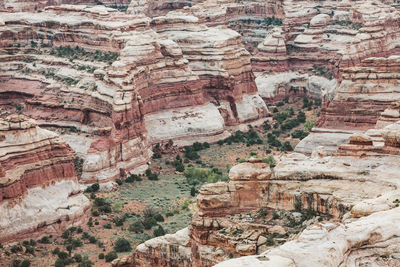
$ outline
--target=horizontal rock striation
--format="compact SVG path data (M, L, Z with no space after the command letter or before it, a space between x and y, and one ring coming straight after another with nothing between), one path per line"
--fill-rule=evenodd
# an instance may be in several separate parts
M2 53L0 57L3 62L0 87L2 115L10 111L21 112L37 120L39 125L59 132L83 160L81 180L86 183L104 182L130 172L140 171L144 169L151 153L149 149L150 143L166 140L205 137L212 141L227 137L226 126L258 120L266 116L268 111L258 94L250 63L250 56L241 43L240 35L230 30L211 28L199 25L196 18L185 16L175 19L170 17L150 19L142 14L123 13L111 8L100 6L91 7L71 5L47 7L42 13L1 13L4 24L0 28ZM212 109L218 125L214 126L205 124L202 111ZM181 112L179 130L170 132L174 126L174 110ZM163 135L151 130L153 125L164 125ZM189 35L182 28L183 23L190 24L192 29ZM191 110L191 116L185 116L186 110ZM163 119L166 114L173 117Z
M22 0L0 0L0 8L3 8L9 11L16 11L33 12L37 11L42 10L46 7L51 6L56 6L68 4L73 5L84 5L93 6L101 4L104 5L119 9L127 9L130 1L128 0L105 0L101 1L91 0L40 0L36 1Z
M386 231L384 237L381 230L387 218L390 222L394 217L396 200L399 196L399 168L397 163L399 159L399 128L397 123L378 130L350 136L348 144L341 146L332 156L328 156L323 146L316 149L310 157L295 153L280 158L273 169L256 159L237 165L230 170L230 183L220 182L203 186L197 198L198 210L193 217L188 236L190 240L192 266L211 266L228 258L228 255L239 256L253 255L261 253L261 255L241 258L222 263L218 266L290 266L294 264L301 266L309 266L311 252L320 251L333 256L326 262L327 256L315 257L311 260L315 266L347 266L355 261L363 260L375 262L368 256L378 252L390 252L397 241L398 229ZM299 236L281 246L269 250L265 243L268 235L286 232L288 228L254 221L254 213L263 209L309 211L334 219L329 222L317 223L310 226ZM142 259L146 258L158 267L160 262L172 267L169 255L157 252L168 247L170 243L161 238L148 241L148 245L135 252L134 258ZM133 266L147 266L140 261ZM376 142L378 135L383 142ZM377 238L369 239L377 233ZM346 261L345 265L339 264Z
M34 236L38 236L48 233L60 233L70 225L78 225L85 222L84 212L90 208L90 202L81 192L74 169L74 163L75 155L72 149L54 133L37 127L36 122L21 115L13 115L0 120L0 211L2 215L0 219L0 243Z
M336 96L322 113L316 124L317 127L339 129L360 130L374 128L381 112L390 106L392 102L400 100L399 78L400 64L400 60L399 56L391 56L389 57L369 58L364 60L357 66L344 69L342 74L343 79L336 93Z

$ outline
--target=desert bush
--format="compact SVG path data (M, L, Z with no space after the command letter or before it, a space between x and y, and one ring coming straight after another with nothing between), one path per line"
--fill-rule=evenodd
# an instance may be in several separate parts
M87 256L85 256L78 265L78 267L91 267L95 264L93 262L89 260Z
M282 147L282 151L293 151L293 147L291 145L289 141L285 141L287 142L284 142Z
M109 252L109 253L105 255L106 262L110 262L117 258L118 258L118 256L116 252L114 251L113 251Z
M291 138L299 138L301 140L308 136L309 133L302 130L294 130L296 131L292 132L291 136L293 137Z
M73 258L75 261L76 262L82 262L82 258L83 259L81 254L77 253L75 254L74 254Z
M267 158L263 158L262 162L270 165L270 167L275 167L276 165L276 161L273 156L268 156Z
M166 234L165 231L162 226L159 226L158 228L153 231L154 238L155 237L162 236Z
M189 167L184 171L184 176L186 177L188 184L189 184L193 186L200 184L206 183L206 182L210 183L214 183L218 181L228 181L229 178L222 175L222 174L218 169L214 169L212 170L200 168L193 167Z
M193 198L196 194L196 188L193 186L192 185L190 194Z
M128 227L129 231L136 233L143 233L144 229L144 228L143 224L139 221L137 221L135 222Z
M160 214L156 214L154 217L154 219L158 222L164 222L164 217Z
M116 252L128 252L132 250L131 246L129 241L123 238L119 238L114 245L114 248Z
M157 221L153 218L155 217L148 217L144 219L143 224L145 229L148 230L152 228L153 226L157 225Z
M108 229L112 229L112 227L110 223L106 223L108 224L104 224L103 227L103 228Z

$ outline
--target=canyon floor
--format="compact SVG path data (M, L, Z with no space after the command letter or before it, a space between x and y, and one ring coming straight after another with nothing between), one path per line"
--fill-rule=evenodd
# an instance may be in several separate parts
M153 174L157 174L157 180L150 180L146 174L131 177L131 180L118 180L120 184L110 192L92 191L90 186L86 191L85 195L89 198L93 206L88 224L80 227L73 227L66 231L61 236L53 235L37 240L27 240L0 248L0 254L2 259L1 266L11 266L16 261L31 260L31 266L53 266L59 257L55 250L65 251L72 257L71 266L78 265L76 258L86 257L97 266L109 266L111 260L100 259L98 255L105 255L114 250L114 246L119 237L128 240L132 248L158 235L157 230L160 225L165 233L174 233L188 226L192 220L192 216L196 211L196 196L201 186L206 182L228 181L228 173L231 167L250 158L267 158L281 155L291 151L301 139L290 136L294 132L303 131L305 137L318 116L321 108L318 100L300 97L287 99L278 103L277 107L272 107L273 117L268 119L261 125L252 128L256 134L251 137L241 131L237 136L244 136L243 139L234 140L229 138L214 144L201 145L196 151L196 156L186 156L185 147L179 147L170 142L153 145L153 157L149 168ZM299 232L303 228L303 220L297 211L297 217L290 216L290 212L277 212L265 209L253 214L261 223L286 226L289 230L282 233L275 239L269 239L270 246L284 243L291 235ZM185 174L191 168L200 169L215 175L214 177L193 183L188 180ZM162 217L147 229L134 227L136 222L145 222L149 216L160 214ZM294 119L303 111L305 116L297 126L286 130L280 129L284 123ZM282 145L277 145L268 140L271 133ZM130 255L131 251L118 253L119 258ZM177 171L177 162L181 162L185 169ZM312 213L308 219L320 219ZM102 207L109 205L110 210L102 211ZM75 159L76 167L79 170L79 160ZM101 198L106 203L97 204ZM68 248L71 244L73 248L69 254ZM285 142L289 142L290 146L284 146ZM276 129L272 126L276 124Z

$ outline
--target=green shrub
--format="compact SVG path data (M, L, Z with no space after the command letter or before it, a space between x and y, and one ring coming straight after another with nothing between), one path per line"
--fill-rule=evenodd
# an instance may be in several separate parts
M268 121L265 121L263 124L263 128L266 132L267 131L271 129L271 126Z
M270 165L270 167L275 167L276 165L276 161L273 156L268 156L267 158L263 158L262 162Z
M273 236L274 235L269 235L271 236L268 236L266 243L268 246L273 246L275 243Z
M65 264L63 260L59 259L57 259L54 266L57 267L65 267Z
M302 111L300 111L297 116L297 120L299 123L303 123L306 122L306 116L304 112Z
M162 226L160 226L156 229L155 229L153 233L154 237L162 236L166 234L165 231Z
M124 182L120 179L116 179L116 183L119 185L122 185L123 183Z
M185 151L184 155L187 159L191 160L195 160L200 158L200 156L197 152L193 150L188 150L190 151Z
M291 145L289 141L288 141L284 142L284 143L282 147L282 151L293 151L293 147Z
M309 133L302 130L294 130L296 131L292 132L292 135L291 133L292 138L297 138L301 140L308 136Z
M158 180L158 175L155 173L151 173L153 172L149 169L147 169L146 172L146 176L147 176L149 180Z
M94 202L94 206L97 207L100 212L109 213L112 211L111 204L108 202L103 198L95 198Z
M164 217L160 214L156 214L154 217L154 219L158 222L164 222Z
M192 185L191 192L190 193L193 198L196 194L196 188L193 186Z
M103 228L107 229L111 229L112 227L110 223L106 223L108 224L104 224L103 227Z
M238 158L237 161L238 163L242 163L246 162L246 159L242 158Z
M68 259L69 258L69 254L65 251L61 251L57 254L59 259L64 260Z
M104 259L105 257L104 253L100 253L98 257L100 259Z
M279 122L280 123L281 123L287 119L288 118L288 114L285 112L280 112L276 114L273 118L275 120Z
M79 238L77 239L72 239L71 246L72 244L72 248L78 248L83 246L81 245L83 245L81 240Z
M314 120L308 120L310 121L306 121L304 125L304 126L308 132L312 132L311 131L314 126L316 121Z
M87 224L89 227L93 227L93 219L94 218L90 217Z
M26 260L23 260L20 266L23 267L30 267L31 263L29 259L24 259Z
M176 171L181 172L183 172L185 169L184 165L180 162L179 162L176 167Z
M74 255L73 258L75 261L76 262L82 262L82 258L83 259L81 254L78 254L78 253Z
M144 229L144 228L143 224L139 221L137 221L135 222L129 226L129 231L137 233L143 233Z
M85 256L78 265L78 267L91 267L95 264L93 262L89 260L87 256Z
M20 267L21 261L17 259L14 259L11 265L11 267Z
M96 237L92 236L89 236L88 241L89 239L89 242L93 244L96 243L97 240Z
M10 250L11 250L12 253L15 253L19 251L20 249L20 247L16 245L13 245Z
M157 225L157 221L153 218L155 217L148 217L144 219L143 224L145 229L148 230L152 228L153 226Z
M133 176L130 176L126 178L125 181L127 183L133 183L135 180Z
M50 244L50 240L48 236L45 236L41 238L38 242L44 244Z
M88 193L97 192L99 191L100 186L97 182L96 184L92 184L92 185L87 187L85 191L86 192Z
M128 252L132 250L131 246L129 241L123 238L119 238L116 242L114 246L115 251L118 252Z
M109 252L109 253L105 255L106 262L110 262L117 258L118 258L118 256L116 252L114 251L113 251Z
M34 255L34 248L32 246L28 245L26 247L25 245L26 253L28 253Z

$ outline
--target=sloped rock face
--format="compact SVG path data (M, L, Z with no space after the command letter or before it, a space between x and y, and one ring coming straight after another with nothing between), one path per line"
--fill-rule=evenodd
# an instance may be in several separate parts
M218 26L225 25L241 34L245 45L248 51L253 51L261 41L265 38L268 33L269 26L272 18L274 18L274 22L283 17L282 1L259 1L255 0L247 1L219 0L203 0L189 1L192 3L182 8L177 7L178 3L185 5L187 1L154 1L150 0L147 5L146 12L149 16L162 15L166 14L166 9L171 11L170 15L175 15L175 11L198 17L201 24L209 26ZM130 6L130 11L141 10L141 5L139 5L133 1ZM174 2L173 5L169 4L167 9L165 7L160 14L160 7L165 6L166 2L170 3Z
M327 102L314 132L299 145L296 151L310 154L312 150L320 144L330 146L329 153L333 151L357 129L362 131L374 127L381 112L390 106L391 102L399 99L396 71L398 67L395 57L399 52L399 10L393 1L305 1L248 1L208 0L169 13L169 15L178 16L183 13L197 16L201 23L208 25L224 25L239 32L247 49L252 55L252 68L257 78L257 85L264 100L270 103L282 100L284 97L310 95L321 98ZM293 71L301 77L293 77ZM325 93L315 94L316 90ZM339 138L330 138L337 134Z
M10 11L17 11L32 12L42 10L46 7L51 6L57 6L66 4L77 5L87 5L92 6L101 4L103 5L117 7L125 7L127 8L130 2L129 0L107 0L103 1L89 0L40 0L36 1L18 0L0 0L0 8L6 9Z
M139 108L139 100L123 87L123 77L127 76L125 68L119 72L113 66L109 66L118 56L117 52L124 46L123 31L146 28L146 20L140 19L124 23L129 18L113 9L98 6L91 8L80 6L64 6L51 8L41 13L5 13L3 17L14 26L2 28L3 46L10 48L9 44L14 38L18 39L18 47L14 46L15 53L22 53L22 50L27 50L22 57L17 56L3 57L5 71L1 91L3 97L2 104L6 106L20 105L24 113L36 119L41 126L61 129L60 133L66 134L66 139L80 157L84 158L82 180L86 182L106 181L121 175L120 171L128 171L145 165L149 157L146 141L143 135L145 128ZM73 59L68 60L67 54L75 54L76 63ZM40 27L48 27L48 33L41 31ZM73 49L65 50L66 45L72 45ZM115 53L102 53L101 49L107 50ZM63 27L69 27L71 31L63 31ZM22 67L19 62L30 62ZM86 32L91 32L90 38ZM115 31L112 38L111 31Z
M203 2L205 0L132 0L129 5L128 12L135 14L143 13L150 17L162 16L167 14L168 12L187 7L190 7L195 4Z
M396 201L399 197L399 157L398 138L399 128L397 122L378 131L352 135L348 144L341 146L332 156L328 156L323 147L318 148L310 158L296 152L280 158L273 170L259 160L255 160L235 166L230 170L230 183L220 182L203 186L197 199L198 211L193 217L189 233L191 249L192 266L212 266L231 256L261 255L240 258L221 263L217 266L312 266L348 266L361 262L374 264L384 262L383 266L394 266L398 263L396 258L383 260L372 255L388 255L398 249L397 243L398 229L388 227L397 217ZM260 210L272 210L295 210L299 212L310 211L334 220L327 222L315 222L293 240L271 250L271 244L266 245L268 235L283 234L291 228L286 225L284 227L256 221ZM157 250L142 249L133 256L139 259L147 258L157 265L161 260L164 266L171 266L168 254L159 254L160 247L166 248L169 244L159 238L148 241ZM147 266L139 261L133 266ZM375 142L378 135L384 142Z
M396 101L398 102L393 102L391 106L382 112L377 122L376 127L378 129L384 128L384 127L394 123L400 120L400 101Z
M55 7L49 7L42 13L1 13L5 24L1 26L2 64L2 84L0 88L2 112L19 111L37 120L40 126L57 130L83 160L82 181L86 183L105 182L130 172L142 171L150 157L149 143L172 139L201 138L212 141L227 137L226 126L257 120L266 116L268 110L258 94L250 64L250 56L242 46L240 36L231 30L213 29L199 25L196 18L186 16L176 19L170 17L150 19L141 14L128 14L102 6L88 7L84 6L63 5ZM208 125L211 121L204 122L203 113L212 109L216 125ZM192 32L186 36L182 27L183 23L190 25ZM152 130L155 125L163 125L163 134ZM170 131L176 127L175 117L180 117L178 131Z
M374 128L381 112L391 105L392 101L398 101L400 97L399 86L399 79L398 74L400 70L400 60L399 56L391 56L387 58L369 58L364 60L356 66L344 69L342 76L343 79L336 93L336 96L323 113L316 124L317 127L361 130L365 129Z
M189 229L186 228L179 231L174 234L170 234L146 241L138 246L135 251L135 258L127 265L140 266L178 266L187 267L192 266L191 257L190 239L189 234Z
M67 226L85 223L85 211L90 208L90 202L81 192L74 169L74 161L75 155L72 149L54 133L37 127L35 122L21 115L13 115L0 120L0 211L2 215L0 219L0 241L4 242L51 233L61 233Z

